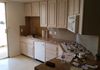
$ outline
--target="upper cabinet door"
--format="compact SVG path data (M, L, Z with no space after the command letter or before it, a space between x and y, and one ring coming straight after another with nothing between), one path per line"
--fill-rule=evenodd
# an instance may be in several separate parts
M32 7L31 3L25 3L25 16L31 16L32 15L32 11L31 7Z
M68 3L68 22L67 29L72 32L75 33L79 32L78 31L79 21L80 7L80 0L69 0Z
M43 27L47 27L47 2L46 1L44 2L40 2L40 26Z
M32 16L40 16L40 7L39 2L33 2L32 5Z
M74 3L74 15L79 15L80 13L80 0L75 0Z
M67 23L66 22L67 18L66 20L67 13L67 9L66 11L67 7L66 9L67 5L67 0L57 0L57 28L66 28Z
M68 12L69 16L76 15L80 14L80 0L69 0L69 6L68 10L70 10Z
M68 15L70 16L74 15L74 0L69 0L68 3Z
M48 0L48 27L56 27L56 0Z

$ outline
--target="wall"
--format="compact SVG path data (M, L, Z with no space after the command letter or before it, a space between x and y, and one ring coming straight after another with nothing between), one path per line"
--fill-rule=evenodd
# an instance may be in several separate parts
M19 25L24 25L25 24L24 15L24 4L21 3L7 2L6 5L7 20L7 24L8 34L8 44L9 50L8 48L9 52L9 56L12 57L20 54L20 42L19 44L20 40L19 32L20 30L19 29Z
M81 44L89 50L95 55L97 54L98 50L99 41L99 37L97 36L84 35L80 35L78 34L76 38L76 41Z
M66 29L49 29L49 34L51 30L52 34L52 37L55 38L65 40L70 40L75 41L76 34L75 36L75 34L71 32ZM56 36L55 34L56 31Z

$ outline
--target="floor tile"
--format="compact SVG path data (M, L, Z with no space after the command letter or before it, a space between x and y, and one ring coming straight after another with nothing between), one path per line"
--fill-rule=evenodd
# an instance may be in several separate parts
M0 61L0 70L34 70L34 67L40 64L41 64L41 63L31 58L29 58L25 56L21 56L23 55L12 58L9 58L1 60Z

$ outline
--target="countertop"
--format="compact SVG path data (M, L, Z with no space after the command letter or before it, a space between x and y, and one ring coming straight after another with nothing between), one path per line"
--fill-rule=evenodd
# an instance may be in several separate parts
M62 45L62 43L67 41L63 40L53 39L44 39L40 37L38 38L34 38L31 36L26 36L28 37L25 36L21 36L21 37L23 40L28 39L32 40L33 41L40 41L47 42L55 44L59 44L65 53L66 51L66 47L63 46L65 45ZM93 64L97 61L91 60L89 61L88 62L88 63ZM92 57L90 56L90 58L94 58ZM100 62L99 63L100 65Z
M49 39L51 38L45 39L40 37L36 38L35 38L31 36L22 36L20 37L22 41L28 39L26 40L38 41L49 42L49 43L58 44L59 42L55 39Z

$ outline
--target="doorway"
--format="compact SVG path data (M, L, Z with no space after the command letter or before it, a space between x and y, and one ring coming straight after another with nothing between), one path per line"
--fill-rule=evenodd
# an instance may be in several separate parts
M6 20L5 7L5 3L0 3L0 59L7 58L8 56L8 52L7 39L6 26Z

